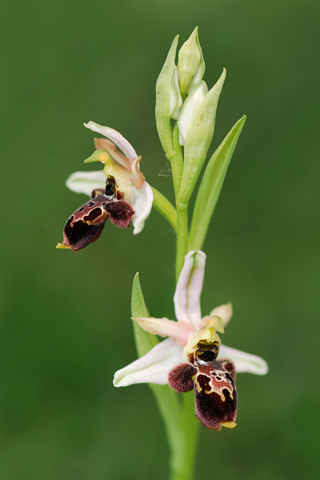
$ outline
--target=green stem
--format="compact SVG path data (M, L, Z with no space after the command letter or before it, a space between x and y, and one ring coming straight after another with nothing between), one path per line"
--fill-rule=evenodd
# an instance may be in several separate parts
M180 405L178 401L177 394L168 386L149 384L150 387L154 395L162 418L164 423L170 450L170 463L171 479L181 479L182 480L188 477L181 476L175 477L183 469L184 471L185 457L185 452L183 446L185 442L185 436L184 432Z
M176 280L177 282L181 271L184 264L184 258L188 251L188 204L177 204L177 232L176 255Z
M175 158L174 159L174 165L175 173L172 169L173 176L173 180L176 199L179 193L181 181L183 173L184 164L181 146L179 142L179 131L177 123L176 123L173 129L172 135L172 139Z
M190 472L190 476L191 480L193 477L195 465L197 449L199 428L201 423L196 419L195 414L194 396L194 392L192 390L191 392L184 394L183 401L183 422L186 428L185 429L186 440L187 440L185 457L188 464L188 469Z
M166 156L170 163L172 173L173 181L175 196L177 198L179 191L181 181L183 166L183 164L181 169L181 167L179 158L174 151L170 151L172 152L166 154Z
M158 211L169 223L176 232L177 230L177 215L176 211L174 207L164 195L163 195L157 190L153 187L152 187L154 198L153 204L154 206Z
M165 423L168 441L170 449L170 480L193 480L196 455L197 443L197 438L199 423L195 418L194 407L194 396L193 392L183 394L181 406L179 404L179 415L176 410L176 405L174 402L168 409L168 401L159 402L159 394L158 389L164 388L152 385L151 387L156 397L161 415ZM177 235L176 246L176 280L177 282L184 264L184 258L188 251L188 202L183 203L176 200L176 211L168 200L158 196L158 192L155 190L155 208L159 209L160 213L174 226ZM166 154L171 164L176 199L178 198L183 170L183 158L179 141L179 134L177 124L174 128L172 137L174 150L171 154ZM171 220L176 219L176 224ZM159 204L162 206L160 211Z
M199 423L195 417L194 408L194 395L193 391L188 393L184 393L182 399L182 410L181 419L179 425L179 432L180 440L179 447L175 446L175 450L171 458L171 473L170 480L192 480L194 475L197 445L197 440L199 427Z
M167 158L171 166L176 203L176 208L159 192L153 188L154 198L154 206L164 218L168 221L175 231L177 236L176 245L176 282L183 268L185 256L188 252L188 201L179 201L179 195L184 168L184 163L182 151L179 141L179 131L176 123L172 129L171 119L168 113L168 107L171 93L168 87L168 77L170 82L174 72L174 66L178 37L176 37L169 52L167 59L158 79L156 89L156 120L159 137ZM150 386L155 396L159 410L164 422L170 450L170 480L193 480L199 422L195 418L193 392L183 394L180 402L176 393L168 387L160 386L151 384ZM136 331L136 335L141 334ZM150 342L147 337L146 342Z

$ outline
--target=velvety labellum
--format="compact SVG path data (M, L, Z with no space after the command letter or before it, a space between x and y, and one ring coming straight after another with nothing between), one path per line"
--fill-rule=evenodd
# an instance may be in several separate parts
M131 219L135 212L129 203L121 199L121 193L119 196L116 192L114 183L107 182L106 189L97 189L93 190L91 200L80 207L70 216L65 225L64 230L64 235L63 244L75 251L79 250L98 239L104 227L106 221L109 216L112 223L121 228L129 228Z
M178 392L186 392L194 389L196 416L204 426L210 429L220 430L222 426L232 428L236 425L235 423L237 411L237 393L235 383L235 371L233 363L228 360L216 360L215 355L211 352L202 352L194 355L195 358L189 363L182 363L174 368L169 374L169 385Z

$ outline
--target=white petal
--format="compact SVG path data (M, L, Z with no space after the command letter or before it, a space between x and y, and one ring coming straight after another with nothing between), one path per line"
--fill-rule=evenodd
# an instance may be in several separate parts
M174 298L175 311L177 319L191 323L195 330L199 330L201 326L201 317L200 298L203 284L206 255L201 251L190 251L185 257L185 262L178 281Z
M139 233L143 230L145 222L151 211L153 202L153 194L151 186L145 181L140 189L132 188L132 192L133 198L131 204L135 212L132 218L133 228L134 226L133 234L135 235Z
M218 358L224 358L232 360L234 362L237 373L245 373L243 372L251 373L259 375L265 375L268 371L268 366L265 360L258 356L254 355L223 345L221 345Z
M96 188L105 188L106 182L106 177L102 171L95 171L87 172L77 171L69 176L66 182L66 186L72 191L78 193L82 193L86 194L90 196L92 191Z
M193 327L189 323L181 321L177 322L166 318L162 318L160 319L152 317L140 317L136 318L133 318L142 328L150 333L164 337L170 337L181 346L185 346L188 342L188 340L191 334L194 333Z
M84 123L84 126L89 129L104 136L113 141L116 145L131 161L138 156L133 147L119 132L113 129L108 127L102 126L94 122L90 121L88 124Z
M226 326L229 322L231 318L233 313L232 305L233 304L229 303L217 307L210 312L209 317L210 318L214 316L218 316L222 318L224 326Z
M147 354L115 373L113 382L116 387L126 386L139 383L154 383L164 385L168 383L168 374L174 367L183 361L183 348L178 346L172 339L166 339L158 344L150 350Z

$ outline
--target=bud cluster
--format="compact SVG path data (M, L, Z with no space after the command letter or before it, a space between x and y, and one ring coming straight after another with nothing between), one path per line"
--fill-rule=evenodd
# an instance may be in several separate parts
M179 133L179 144L184 147L184 165L179 195L181 203L187 203L191 195L207 154L213 136L214 130L216 111L219 98L226 75L225 69L215 85L209 90L203 79L205 64L198 36L198 28L195 29L188 40L184 43L178 53L178 65L175 64L178 36L174 39L163 68L158 78L156 91L157 95L156 106L156 116L159 135L164 149L169 157L173 147L171 120L176 120Z

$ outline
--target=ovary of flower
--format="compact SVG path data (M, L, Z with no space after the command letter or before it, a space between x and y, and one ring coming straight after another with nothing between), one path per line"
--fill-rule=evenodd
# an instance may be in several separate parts
M167 319L145 318L140 317L132 320L137 321L142 328L151 333L164 337L169 337L152 348L147 354L115 373L114 380L114 385L119 387L137 383L148 383L167 384L169 372L179 364L188 360L197 347L199 343L204 342L209 345L216 343L219 347L218 359L230 359L234 364L237 372L247 372L262 375L267 374L268 366L262 358L222 345L218 333L224 333L224 327L229 321L232 315L232 308L230 303L216 308L206 317L201 317L200 298L202 289L206 257L202 251L190 251L185 258L185 262L178 281L174 298L174 304L177 321Z

